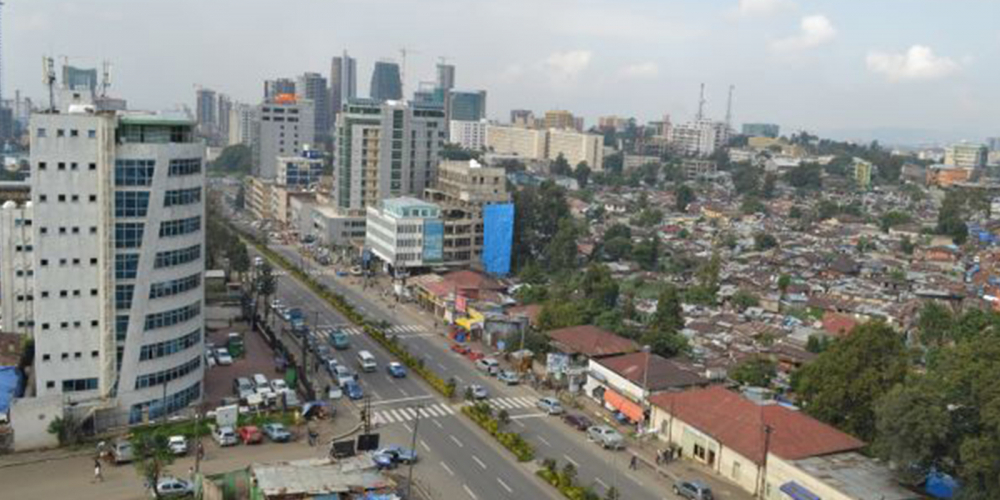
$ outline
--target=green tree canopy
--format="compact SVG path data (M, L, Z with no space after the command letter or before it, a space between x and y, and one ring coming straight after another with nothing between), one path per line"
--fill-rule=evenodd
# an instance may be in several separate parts
M777 366L775 362L765 357L760 356L756 356L745 360L738 365L730 374L730 378L739 383L745 385L760 387L768 387L777 373Z
M675 207L678 212L686 212L688 206L696 200L693 189L685 184L682 184L675 189Z
M220 154L218 158L210 164L209 169L226 174L234 174L245 175L250 173L253 164L252 151L248 146L241 144L237 144L225 148Z

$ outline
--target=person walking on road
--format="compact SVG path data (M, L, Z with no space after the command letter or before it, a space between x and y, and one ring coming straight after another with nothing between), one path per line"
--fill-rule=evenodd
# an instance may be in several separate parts
M103 482L102 466L99 460L96 457L94 460L94 482L96 483Z
M632 470L637 470L638 460L636 455L632 455L630 462L629 467Z

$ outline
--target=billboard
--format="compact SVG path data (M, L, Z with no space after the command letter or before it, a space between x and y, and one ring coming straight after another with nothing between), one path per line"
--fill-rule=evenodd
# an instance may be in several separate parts
M423 259L423 263L438 263L443 261L444 222L438 220L424 220Z
M486 205L484 212L484 241L482 257L485 270L490 274L497 276L504 276L510 273L515 213L513 203Z

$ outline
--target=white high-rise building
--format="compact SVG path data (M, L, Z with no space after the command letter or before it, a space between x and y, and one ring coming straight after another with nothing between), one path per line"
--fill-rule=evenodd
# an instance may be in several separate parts
M703 119L686 124L674 125L670 128L669 140L682 154L708 156L727 144L730 137L730 131L727 123Z
M229 135L228 140L229 145L243 144L249 146L253 143L254 138L253 129L254 131L255 108L247 104L234 102L230 110L228 118L229 123L228 128Z
M19 206L13 201L7 201L0 209L0 293L2 293L2 327L4 332L27 333L32 328L34 296L33 289L34 284L33 245L33 213L31 201Z
M276 174L276 159L280 156L298 156L315 144L315 124L314 115L315 105L313 101L305 99L299 99L290 94L280 94L273 98L270 98L258 106L254 115L255 123L254 131L255 137L254 145L257 163L255 174L264 179L273 179Z
M55 113L33 114L31 121L31 239L20 248L31 255L33 275L34 394L41 397L59 395L66 401L121 411L132 422L173 412L200 400L202 395L204 323L202 313L204 306L204 145L194 134L196 123L184 115L100 111L90 106L74 105Z
M470 121L450 120L450 143L457 144L466 149L480 151L486 149L486 140L488 123L486 120Z

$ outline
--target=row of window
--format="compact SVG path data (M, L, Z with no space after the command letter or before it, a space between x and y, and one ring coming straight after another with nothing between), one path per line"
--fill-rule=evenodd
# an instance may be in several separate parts
M98 387L98 378L87 378L85 379L74 379L64 380L62 383L62 392L79 392L92 390L96 390Z
M60 322L59 327L64 330L70 328L71 323L67 321L63 321L65 322ZM72 321L72 328L82 328L82 321ZM41 326L42 330L47 331L51 329L51 323L42 323ZM90 326L94 328L98 327L99 321L95 319L90 321Z
M167 414L173 413L187 407L192 403L198 401L201 396L201 383L200 381L193 384L187 388L168 396L164 402L164 398L158 398L142 403L135 404L131 407L129 419L129 424L136 424L143 421L143 413L148 413L147 417L150 419L156 419L162 417L165 409Z
M172 237L184 235L196 232L201 230L201 215L189 218L167 221L161 223L159 237Z
M68 290L59 290L59 298L68 298L72 292L72 296L77 298L82 296L81 290L77 289L72 291ZM49 298L51 292L44 290L41 293L41 298ZM97 289L90 289L90 296L95 297L99 294Z
M64 227L60 226L58 229L58 234L63 235L70 234L77 235L81 234L81 228L77 226L69 227ZM48 232L48 227L43 226L39 228L39 230L41 235L47 235L49 231ZM92 225L89 229L89 234L93 235L97 234L97 227Z
M115 161L115 186L149 186L152 184L155 168L155 160L147 159L143 160L127 159L120 159Z
M127 310L131 308L132 299L133 299L135 286L131 284L126 284L124 285L120 284L116 285L115 294L115 306L117 310Z
M195 261L201 258L201 244L176 250L161 252L156 253L154 268L158 269L168 267L178 266Z
M66 361L70 360L70 353L64 351L61 355L61 360ZM72 354L74 360L81 360L83 352L76 352ZM42 354L42 361L46 362L51 361L51 354ZM93 350L91 353L91 358L99 358L99 351Z
M80 201L80 195L74 194L68 196L65 194L61 194L57 195L57 202L67 202L67 200L76 203ZM44 203L48 201L48 194L39 194L38 199L38 203ZM88 197L88 201L92 203L97 203L97 194L89 194Z
M172 296L192 290L200 286L201 282L201 274L197 273L186 277L152 284L150 288L150 299L154 299L163 297Z
M159 313L154 313L146 315L144 330L147 331L167 327L187 321L197 317L200 313L201 302L199 301L187 306Z
M62 257L59 261L59 266L63 267L69 264L70 260ZM41 267L49 267L49 259L41 259L40 262ZM81 258L73 258L71 261L72 265L76 266L81 264ZM90 258L89 262L91 266L95 266L99 263L97 258Z
M136 377L135 388L137 390L158 385L165 384L173 380L183 377L192 372L200 368L202 356L197 356L190 361L182 365L173 367L166 370Z
M47 129L43 128L38 128L36 131L36 137L47 137ZM68 129L69 136L74 138L80 136L80 131L77 129ZM67 136L67 129L56 129L56 136L61 138ZM96 138L96 130L92 129L87 129L87 137L91 139Z
M140 256L139 254L129 253L117 254L115 257L115 274L116 280L136 279Z
M142 346L140 352L140 361L146 361L156 359L174 354L185 350L200 344L201 340L201 329L199 328L185 336L167 341Z
M175 190L170 190L166 191L165 196L164 206L167 207L182 205L187 205L201 202L201 187L195 188Z
M76 162L70 162L68 165L68 170L75 171L79 170L79 164ZM37 162L37 170L42 171L47 170L47 162ZM67 170L67 162L57 162L57 169L61 171ZM97 167L97 163L88 163L88 170L92 171L96 171Z
M115 217L145 217L148 212L150 193L147 191L115 191Z
M201 173L202 167L202 160L199 158L193 158L191 159L176 159L170 160L169 169L168 173L170 177L192 175Z

